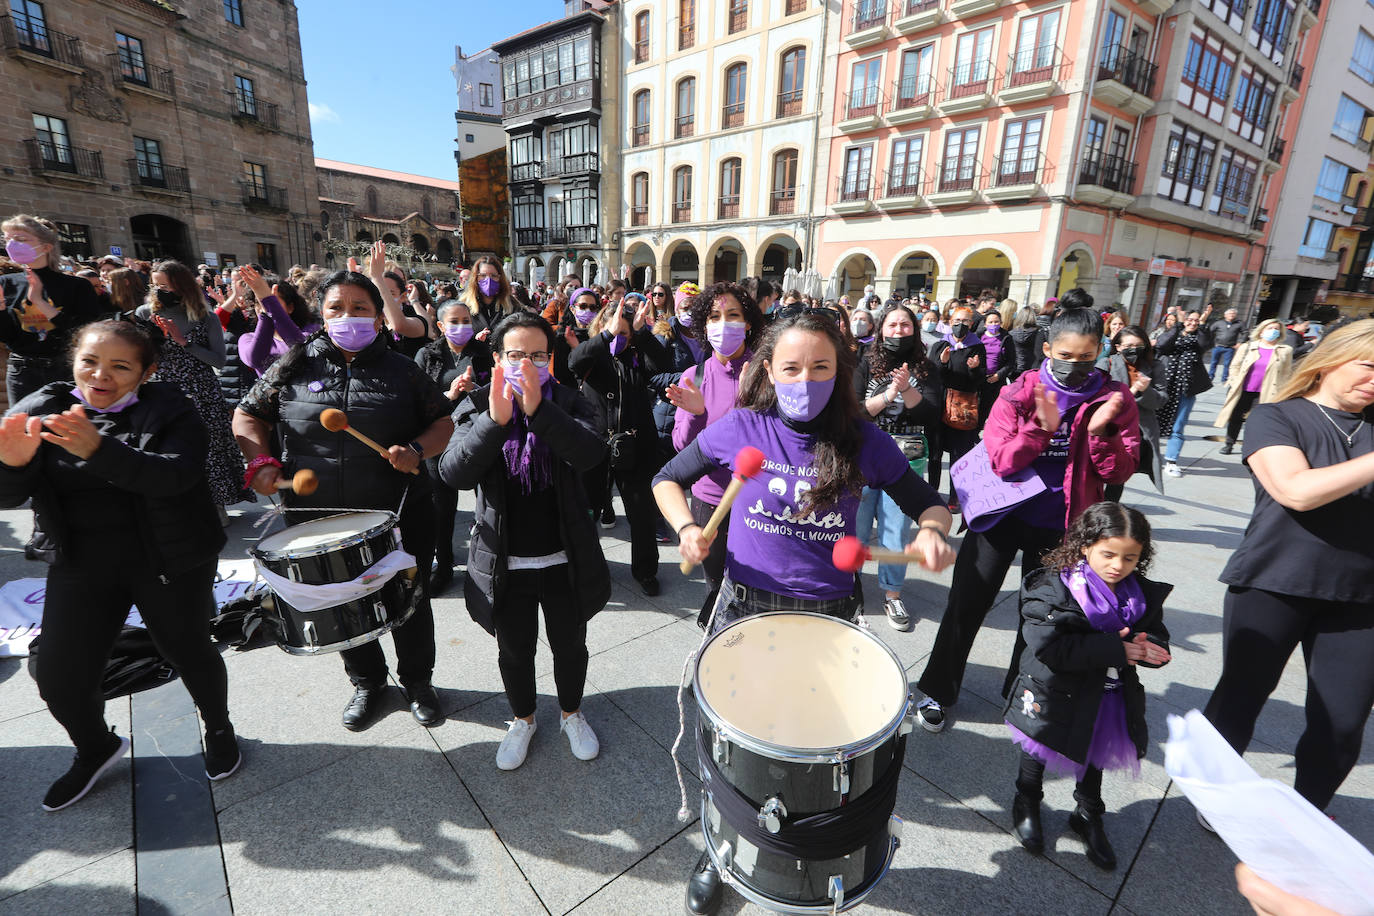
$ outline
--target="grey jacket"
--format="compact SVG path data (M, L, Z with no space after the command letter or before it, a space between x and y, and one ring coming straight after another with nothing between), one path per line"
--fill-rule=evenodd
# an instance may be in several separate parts
M1143 454L1139 471L1148 474L1160 492L1164 492L1160 430L1157 412L1167 401L1167 376L1168 362L1166 357L1156 357L1152 365L1142 370L1152 380L1144 392L1135 395L1140 420L1141 440L1150 444L1149 465L1145 463ZM1130 382L1125 360L1119 353L1112 353L1109 358L1108 370L1111 378L1129 387Z

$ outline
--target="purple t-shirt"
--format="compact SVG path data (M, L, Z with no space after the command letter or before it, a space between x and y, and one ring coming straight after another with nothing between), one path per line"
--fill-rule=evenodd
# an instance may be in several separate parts
M1001 365L1002 345L1000 338L997 334L985 334L982 338L986 355L986 370L988 374L994 374Z
M831 558L834 545L843 535L855 533L859 496L856 492L824 512L798 515L798 504L815 479L810 437L787 427L774 412L762 413L738 408L704 429L695 440L703 455L723 468L732 468L737 451L747 445L759 448L767 458L760 473L745 483L730 512L728 574L733 582L794 597L829 600L852 594L855 575L836 569ZM867 484L878 489L893 484L909 470L909 463L893 439L871 423L863 423L859 465Z
M1252 393L1257 393L1261 391L1266 371L1274 352L1273 348L1259 347L1256 361L1252 365L1247 376L1244 391Z

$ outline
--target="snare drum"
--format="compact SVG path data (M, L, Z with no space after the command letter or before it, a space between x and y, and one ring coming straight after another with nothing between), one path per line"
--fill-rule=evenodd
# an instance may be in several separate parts
M289 527L260 541L250 552L264 568L288 580L309 586L350 582L400 546L400 534L395 513L384 511L366 511L333 515ZM277 628L277 640L282 649L293 655L316 655L348 649L373 640L406 621L414 610L418 592L413 568L391 578L380 589L365 596L331 607L310 611L300 610L277 592L262 602Z
M891 650L868 631L834 617L805 613L763 613L743 618L711 636L698 654L693 687L699 710L698 750L705 788L702 820L707 849L714 863L747 899L777 913L815 914L844 911L860 904L886 873L900 841L900 819L891 816L912 705L905 671ZM750 835L768 845L765 834L831 851L812 858L763 849ZM826 827L814 827L815 815L830 813ZM837 846L830 838L841 834L857 838ZM862 818L843 829L846 811Z

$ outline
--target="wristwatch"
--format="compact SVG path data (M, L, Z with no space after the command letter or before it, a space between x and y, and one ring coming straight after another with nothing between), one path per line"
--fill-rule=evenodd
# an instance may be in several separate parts
M419 458L423 459L425 456L423 448L417 441L411 441L407 446L414 451Z

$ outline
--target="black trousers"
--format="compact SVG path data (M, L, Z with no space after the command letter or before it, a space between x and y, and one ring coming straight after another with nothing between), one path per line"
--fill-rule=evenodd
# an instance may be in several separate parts
M951 466L977 445L980 435L979 430L959 430L945 425L941 432L941 442L943 449L950 457ZM952 483L949 491L950 501L954 500L956 496Z
M1227 441L1233 443L1238 440L1246 418L1259 397L1259 392L1242 391L1239 399L1228 419L1226 434Z
M698 625L704 628L709 620L711 612L714 607L724 573L727 550L729 515L728 512L719 528L708 553L701 566L708 587L706 595L699 612ZM693 496L690 500L690 507L693 521L704 527L717 506Z
M404 624L393 629L391 635L397 658L397 675L403 686L428 684L431 679L436 657L433 610L427 590L427 575L434 555L435 533L433 501L424 491L407 497L401 511L399 523L403 548L416 557L419 594L415 611ZM388 675L387 663L379 639L341 652L346 672L356 688L378 689L385 686Z
M943 706L957 702L968 658L979 629L995 601L1016 554L1021 552L1022 578L1041 567L1041 555L1060 544L1064 532L1030 526L1015 518L1005 518L984 533L968 532L957 554L949 597L927 665L918 683L920 690ZM1024 642L1018 624L1017 645L1010 661L1006 686L1014 679Z
M589 657L586 643L586 623L581 616L571 589L568 566L560 564L542 569L509 571L501 601L494 609L493 621L498 643L499 665L505 689L514 717L521 718L533 715L536 707L535 656L537 645L539 609L543 608L546 636L553 654L555 683L562 711L571 713L581 708Z
M434 563L441 569L452 570L455 564L453 545L457 507L459 498L458 492L443 482L439 475L437 460L427 459L425 463L429 474L434 512L435 547L434 552ZM421 573L427 572L427 568L422 568Z
M13 406L24 397L50 383L56 381L72 379L70 362L60 358L24 357L11 353L7 364L5 382L9 405Z
M640 461L628 469L615 469L607 462L585 473L583 477L591 507L595 513L611 504L610 486L613 482L620 494L626 519L630 528L631 558L631 571L635 579L644 580L657 575L659 564L657 529L659 512L650 487L654 473L653 456L642 456Z
M178 671L210 732L229 726L226 667L211 641L209 622L215 611L213 584L217 561L211 560L161 581L141 549L120 545L118 537L101 538L99 543L71 545L75 562L61 561L48 572L37 679L40 694L56 720L65 728L79 754L98 754L108 742L101 683L110 652L132 605L137 607L160 654Z
M1224 602L1222 672L1204 713L1237 752L1243 753L1249 745L1258 716L1276 685L1293 650L1301 644L1307 672L1306 727L1295 749L1295 790L1319 809L1325 809L1359 758L1364 730L1374 698L1374 605L1324 601L1283 595L1263 590L1230 586Z
M1043 800L1043 783L1045 763L1021 749L1018 773L1015 783L1018 793L1036 801ZM1105 805L1101 797L1102 771L1096 767L1088 766L1082 779L1077 781L1073 797L1078 804L1086 813L1100 815L1105 812Z

